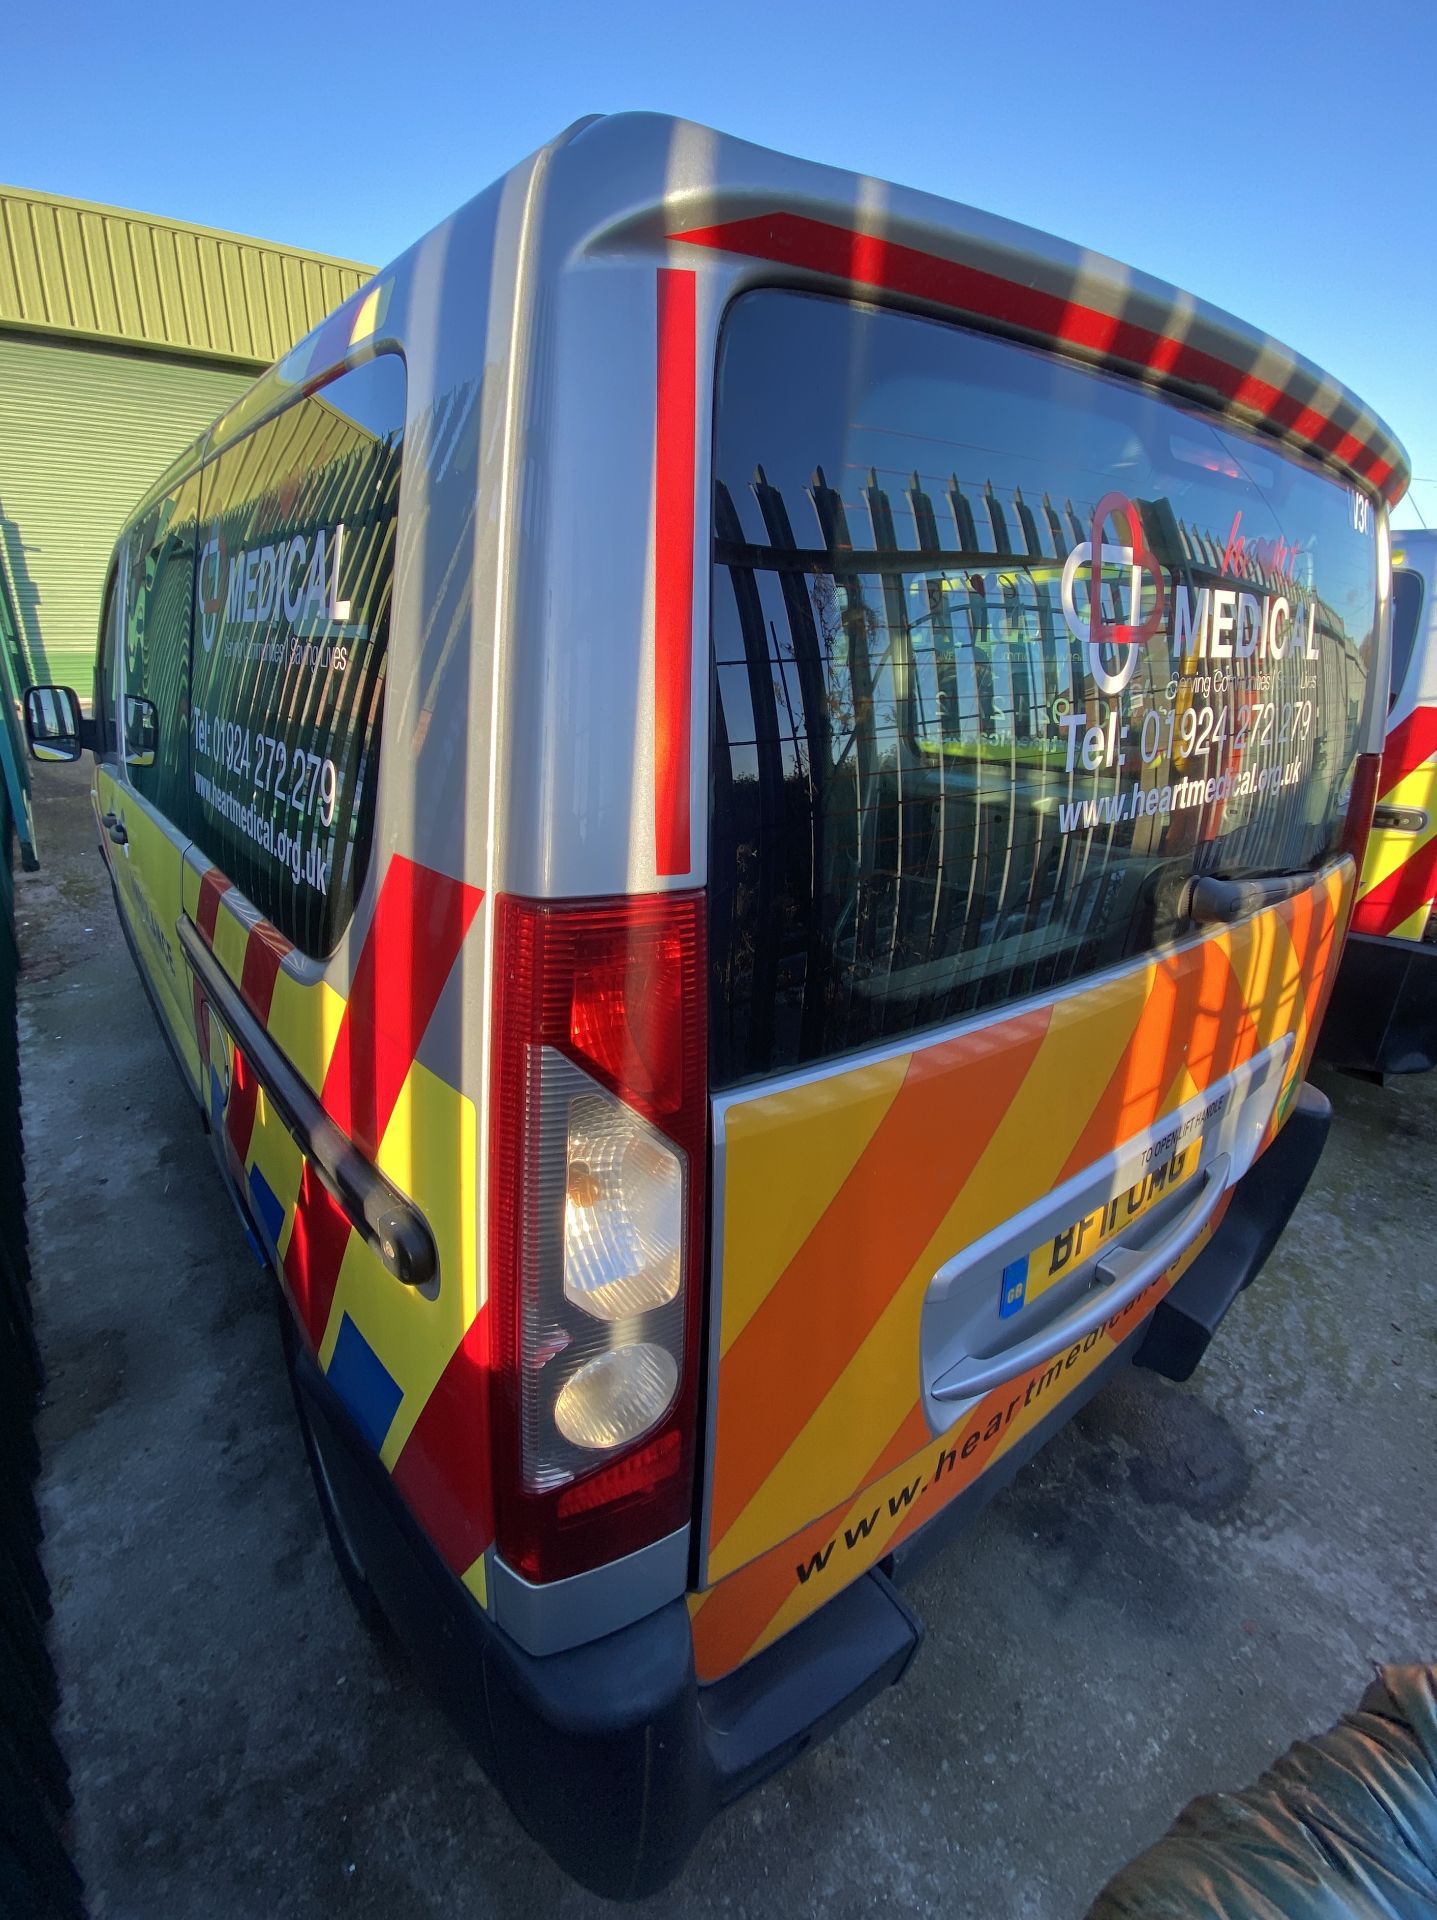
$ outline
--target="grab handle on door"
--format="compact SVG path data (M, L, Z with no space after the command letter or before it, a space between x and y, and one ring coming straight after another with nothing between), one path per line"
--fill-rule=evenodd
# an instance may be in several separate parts
M103 816L103 821L108 837L114 844L123 845L128 844L128 835L123 820L113 812L106 812Z
M1198 1191L1190 1205L1152 1242L1142 1247L1113 1246L1099 1258L1094 1271L1101 1284L1028 1340L993 1356L969 1356L947 1371L929 1387L929 1397L940 1402L967 1399L1005 1385L1085 1338L1130 1304L1181 1255L1211 1219L1226 1192L1231 1163L1229 1154L1218 1154L1202 1172Z

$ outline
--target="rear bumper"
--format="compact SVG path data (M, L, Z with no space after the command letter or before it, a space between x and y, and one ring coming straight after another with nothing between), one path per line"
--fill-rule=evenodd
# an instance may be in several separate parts
M296 1356L296 1379L347 1533L385 1615L424 1679L528 1831L577 1881L611 1898L638 1898L670 1882L714 1813L821 1739L902 1675L922 1639L922 1626L881 1571L872 1570L794 1632L718 1685L699 1686L687 1608L676 1599L638 1623L588 1645L545 1657L530 1655L491 1621L414 1525L381 1466L308 1352Z
M310 1357L298 1362L298 1380L348 1532L385 1613L416 1664L526 1828L576 1880L609 1897L636 1898L668 1884L714 1813L813 1745L904 1674L924 1631L896 1585L965 1524L1104 1380L1133 1359L1181 1378L1190 1373L1226 1308L1254 1276L1293 1209L1321 1150L1330 1110L1323 1096L1306 1087L1280 1136L1242 1181L1209 1247L1148 1323L1014 1452L910 1541L898 1561L870 1570L789 1634L719 1683L699 1686L687 1611L681 1600L591 1645L544 1657L529 1655L489 1620L415 1527L375 1457Z
M1437 944L1354 933L1348 937L1317 1047L1318 1058L1334 1066L1357 1072L1392 1074L1426 1071L1437 1065Z

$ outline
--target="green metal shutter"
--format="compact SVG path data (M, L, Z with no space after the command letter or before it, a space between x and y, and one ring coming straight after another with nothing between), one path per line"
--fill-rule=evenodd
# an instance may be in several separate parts
M8 573L32 677L70 685L89 701L103 583L114 542L128 514L161 471L252 381L253 373L211 365L0 335L0 561Z

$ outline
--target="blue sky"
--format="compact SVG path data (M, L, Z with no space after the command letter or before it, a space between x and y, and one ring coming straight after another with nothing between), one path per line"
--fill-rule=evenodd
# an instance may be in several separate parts
M1416 508L1437 526L1437 249L1430 243L1437 206L1437 3L1399 0L1380 8L1313 0L1116 0L1088 9L1070 0L956 0L920 7L883 0L721 0L701 8L636 0L583 6L524 0L497 6L440 0L330 7L264 4L222 8L79 3L13 8L5 22L0 180L142 209L379 263L579 114L638 106L677 112L794 153L929 189L1034 224L1178 283L1287 341L1347 382L1393 426L1413 457Z

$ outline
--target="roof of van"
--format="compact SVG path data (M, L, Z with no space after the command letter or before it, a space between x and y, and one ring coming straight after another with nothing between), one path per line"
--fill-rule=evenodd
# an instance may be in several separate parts
M1395 504L1412 477L1407 454L1389 427L1344 385L1276 339L1174 286L1028 226L959 202L789 156L684 120L648 112L582 118L505 177L544 177L545 218L570 195L586 210L593 250L640 245L694 265L721 254L766 266L781 283L871 294L919 310L958 318L1045 346L1199 402L1348 474ZM363 286L292 351L285 364L320 364L310 345L346 339L344 322L364 306ZM226 430L246 431L263 409L267 375L226 417ZM423 240L377 277L380 287L424 248Z
M606 146L617 174L632 179L635 147L657 149L666 238L682 246L714 248L765 260L806 276L815 274L933 310L957 313L1192 397L1342 468L1395 504L1411 481L1409 457L1391 429L1345 385L1272 336L1170 284L1021 223L942 197L788 156L680 119L627 112L576 123L554 145L584 150L584 170L604 169Z

